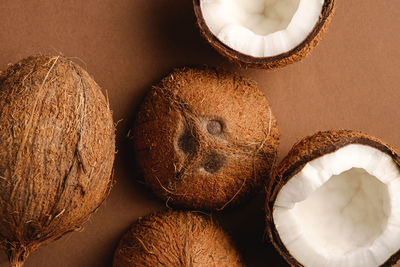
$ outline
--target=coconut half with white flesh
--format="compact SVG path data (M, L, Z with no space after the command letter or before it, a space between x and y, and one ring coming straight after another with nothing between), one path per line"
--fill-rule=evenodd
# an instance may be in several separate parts
M195 13L198 25L202 34L213 47L223 55L245 67L263 68L268 69L282 67L300 60L308 54L317 45L328 26L334 9L335 0L193 0Z
M343 130L337 130L318 133L302 140L295 145L276 169L275 178L269 185L266 205L268 234L275 247L291 266L307 266L330 267L347 266L393 266L400 257L400 184L399 155L390 146L375 138L359 132Z

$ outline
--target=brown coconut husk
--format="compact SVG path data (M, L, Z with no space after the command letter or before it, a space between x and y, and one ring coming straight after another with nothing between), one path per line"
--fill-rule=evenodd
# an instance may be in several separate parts
M69 232L81 229L82 225L107 197L112 183L111 174L115 148L115 132L111 111L99 87L84 69L62 56L34 56L22 60L9 68L2 74L0 85L0 247L6 251L13 266L22 266L27 256L41 245L59 238Z
M305 40L289 51L280 55L269 57L255 57L243 54L238 51L233 49L222 42L211 32L203 16L200 4L200 0L193 0L194 10L197 20L197 24L203 37L207 40L209 44L215 48L218 52L233 62L245 68L249 67L253 68L270 69L280 68L299 61L308 55L318 44L327 30L333 15L334 14L335 0L325 0L322 9L321 14L315 26L309 35L305 39Z
M154 214L147 216L138 220L122 238L115 252L114 256L113 267L120 267L147 266L155 267L160 266L166 267L185 266L189 267L204 266L214 267L227 266L244 266L238 253L228 235L208 216L193 212L171 211Z
M201 69L184 68L176 70L151 90L145 99L138 114L134 130L134 144L137 158L144 173L146 181L157 195L170 203L195 209L220 210L227 206L240 203L260 187L268 176L276 158L279 136L276 121L271 112L269 104L254 82L237 75L224 71L205 68Z
M370 146L379 150L389 155L400 168L400 158L398 153L391 146L376 138L357 131L345 130L329 130L331 131L318 132L315 134L304 138L294 145L288 154L277 167L271 180L267 190L266 213L267 234L275 247L285 260L292 266L302 266L287 250L281 240L274 223L273 214L273 209L275 201L279 192L286 183L295 175L302 170L305 165L312 160L333 152L349 144L360 144ZM387 260L382 266L393 266L400 258L400 250Z

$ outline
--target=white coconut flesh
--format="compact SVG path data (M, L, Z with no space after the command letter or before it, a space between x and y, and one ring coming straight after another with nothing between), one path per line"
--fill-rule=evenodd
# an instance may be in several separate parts
M316 24L321 13L324 0L200 0L200 5L205 22L212 33L222 42L233 49L245 55L256 57L272 57L290 51L304 41L311 32Z
M398 166L388 154L369 146L356 144L351 144L331 153L310 161L284 185L278 194L273 209L273 220L280 238L292 257L305 266L316 266L320 267L329 266L336 267L345 266L364 267L381 265L400 249L400 174Z

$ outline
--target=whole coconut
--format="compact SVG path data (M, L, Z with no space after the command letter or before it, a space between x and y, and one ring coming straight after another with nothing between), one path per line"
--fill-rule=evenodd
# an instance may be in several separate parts
M21 266L28 255L42 244L59 238L68 232L79 230L81 226L106 198L112 185L111 174L115 148L115 133L112 115L107 102L99 87L85 70L64 57L34 56L22 60L9 68L1 75L0 84L0 246L6 251L13 266Z
M138 114L134 130L134 145L137 158L145 175L146 181L156 193L170 203L197 209L223 209L229 204L234 205L240 203L262 185L264 180L269 174L276 157L279 137L276 121L267 100L254 82L235 74L225 71L206 68L200 69L184 68L176 70L163 80L149 92L142 105Z
M198 266L219 267L235 267L244 266L237 251L226 233L208 217L193 212L171 211L152 215L139 219L123 237L120 242L114 256L113 267L120 267L147 266L149 267L164 266L181 266L194 267Z

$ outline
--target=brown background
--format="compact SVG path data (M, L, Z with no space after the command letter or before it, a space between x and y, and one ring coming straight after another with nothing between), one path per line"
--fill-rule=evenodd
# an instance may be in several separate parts
M354 0L337 0L337 9L329 30L321 43L310 56L301 62L276 71L244 70L230 63L215 52L200 36L194 24L194 17L190 0L39 0L32 1L14 0L0 0L0 69L5 69L7 65L29 55L38 53L63 54L82 64L109 95L115 121L123 120L118 124L118 154L115 164L115 175L117 182L107 202L89 221L82 232L69 234L60 240L41 248L28 259L26 266L111 266L113 252L120 237L138 217L166 207L150 191L137 181L138 172L131 158L125 136L142 96L152 85L177 66L200 64L225 67L255 79L271 103L279 124L281 134L280 159L286 154L295 141L318 130L337 128L347 128L361 130L380 138L400 149L400 89L399 85L400 65L400 1ZM249 266L286 266L271 246L263 243L263 195L259 194L253 201L236 209L216 216L232 235ZM0 267L8 266L5 254L0 253Z

